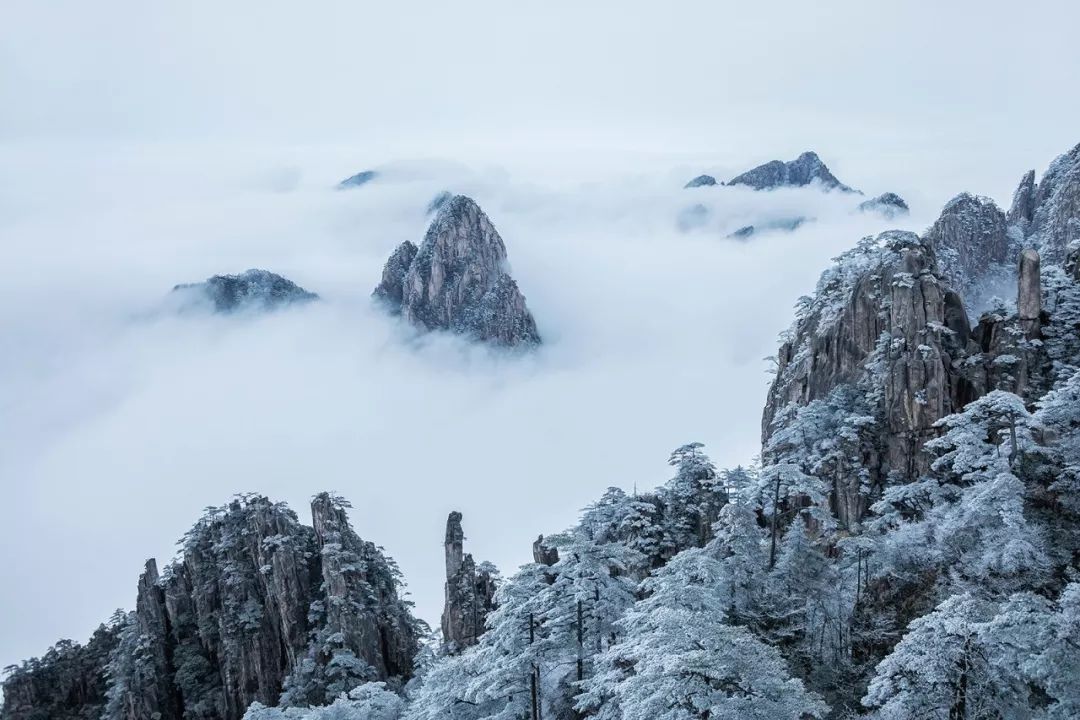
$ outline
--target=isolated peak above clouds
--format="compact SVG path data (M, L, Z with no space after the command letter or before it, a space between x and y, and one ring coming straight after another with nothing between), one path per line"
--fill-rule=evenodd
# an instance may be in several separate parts
M565 527L605 486L648 487L667 480L669 449L697 437L721 465L746 464L756 452L757 431L737 418L756 417L766 388L763 364L798 295L811 289L821 266L856 238L883 227L877 217L853 215L841 196L798 187L762 193L736 186L707 199L716 226L685 234L675 226L687 192L672 181L683 159L658 162L635 175L609 162L495 167L442 162L378 163L384 179L349 193L332 190L344 162L339 148L226 153L211 145L172 154L135 147L126 152L29 154L2 171L11 182L4 233L19 238L1 272L4 289L21 300L0 306L0 323L13 349L0 358L1 475L8 479L0 551L13 585L33 590L0 596L2 616L33 619L2 632L4 663L38 654L58 637L82 638L116 607L131 606L131 581L148 555L164 556L202 508L240 491L257 491L299 507L328 486L354 499L352 519L359 533L384 545L402 566L422 617L434 622L441 604L439 530L450 507L468 515L474 552L507 569L525 561L537 532ZM476 212L465 225L427 215L428 203L447 187L473 198L508 247L514 275L545 337L538 352L507 356L449 333L420 333L382 310L369 296L395 246L423 239L428 226L448 241L461 228L487 228ZM322 298L273 313L139 316L178 281L245 267L265 267ZM793 212L819 219L793 233L763 234L747 244L724 239L723 229ZM64 600L73 584L85 590L77 607ZM507 507L529 507L530 522L521 522ZM29 532L40 536L29 550L16 540ZM63 576L46 570L59 562L69 568ZM53 180L61 170L72 181L58 187ZM722 416L705 398L722 398ZM123 533L102 518L122 518Z

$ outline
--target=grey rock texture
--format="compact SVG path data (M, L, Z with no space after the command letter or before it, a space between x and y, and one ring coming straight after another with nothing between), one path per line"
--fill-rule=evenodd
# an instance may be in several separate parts
M824 189L852 193L858 192L837 179L816 153L809 151L803 153L793 161L785 162L777 160L771 161L737 176L729 181L727 185L746 185L758 190L766 190L781 187L802 187L816 181Z
M384 267L381 282L373 292L373 298L385 304L386 309L395 314L400 313L404 296L404 283L410 267L418 251L417 245L409 241L405 241L393 252Z
M938 218L923 237L933 248L938 260L940 270L947 284L962 295L969 306L982 306L1001 276L1015 280L1015 264L1018 257L1018 248L1008 235L1005 213L990 199L963 192L948 202Z
M240 310L271 310L294 304L306 303L318 299L318 295L307 291L286 278L271 272L259 269L250 269L238 275L216 275L201 283L182 284L173 287L173 294L185 309L208 305L217 313L229 313Z
M1042 311L1041 264L1039 253L1032 248L1026 248L1021 252L1019 266L1018 298L1017 303L1018 317L1025 334L1029 338L1037 337Z
M360 172L345 179L340 182L337 187L339 189L347 189L359 187L369 183L378 177L378 172L371 170L366 170Z
M463 552L464 535L461 524L462 514L454 510L448 517L444 542L446 573L444 609L441 618L441 628L443 636L443 651L453 654L475 644L485 629L485 621L488 615L495 607L496 578L492 567L485 562L478 567L471 555Z
M686 189L707 186L714 186L718 184L717 180L712 176L703 174L696 177L689 181L683 188Z
M5 669L3 684L3 702L0 712L1 720L99 720L106 704L107 679L105 669L127 621L127 617L119 613L107 624L102 624L84 646L66 639L59 642L44 655Z
M892 231L864 240L859 246L838 258L837 264L823 274L814 297L807 299L779 351L777 375L769 393L763 420L764 444L786 421L785 407L827 399L837 389L847 385L871 400L877 438L864 460L870 475L867 489L837 483L831 502L842 525L856 525L875 495L888 482L911 481L927 469L927 459L920 451L923 444L937 433L932 425L979 395L962 363L969 355L977 353L960 296L948 290L938 270L932 247L912 233Z
M1016 220L1022 245L1036 247L1044 263L1064 263L1069 245L1080 238L1080 144L1068 152L1058 157L1049 167L1036 186L1033 171L1024 176L1015 194L1010 220Z
M532 550L533 558L535 563L547 566L555 565L559 560L559 556L558 549L546 544L543 535L540 535L532 546Z
M517 285L508 273L506 249L502 239L489 219L472 199L458 195L444 204L431 224L422 243L414 254L405 245L398 248L387 263L382 283L375 290L375 296L387 301L392 312L400 313L411 324L423 330L449 330L479 341L501 346L525 346L539 344L541 340L534 320ZM401 283L401 304L394 303L397 292L397 278L403 262L411 253L412 257Z
M1014 194L1011 206L1006 217L1007 222L1010 226L1023 223L1024 230L1033 218L1035 207L1035 195L1036 187L1034 170L1030 170L1023 177Z
M909 213L909 207L905 201L898 195L892 192L888 192L862 202L857 207L858 212L876 212L889 219L905 215Z
M446 191L442 191L435 196L429 203L426 209L426 214L431 215L435 214L448 202L454 198L453 194Z
M261 496L241 496L223 507L211 509L182 540L182 555L160 575L152 559L139 579L135 610L124 621L108 660L95 653L96 666L79 672L80 681L108 675L107 691L93 691L81 711L98 708L105 695L104 711L72 716L119 720L173 719L238 720L254 700L267 705L325 703L341 690L371 679L402 683L411 676L421 628L400 596L396 569L375 546L358 538L347 523L344 501L324 493L312 501L314 528L301 525L292 511ZM4 711L3 720L66 716L43 713L48 706L32 697L20 710ZM30 683L52 682L53 668L39 667L30 671ZM10 689L22 698L21 677ZM326 671L333 662L333 677Z

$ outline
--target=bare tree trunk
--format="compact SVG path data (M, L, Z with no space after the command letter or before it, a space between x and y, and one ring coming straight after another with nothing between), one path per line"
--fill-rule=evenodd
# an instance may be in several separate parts
M769 566L770 571L775 565L777 546L777 530L779 509L780 478L778 474L774 488L773 509L771 520L771 532Z
M532 720L540 720L540 703L538 678L539 672L537 664L533 661L530 676L531 713ZM529 614L529 644L532 645L535 640L535 623L533 613Z

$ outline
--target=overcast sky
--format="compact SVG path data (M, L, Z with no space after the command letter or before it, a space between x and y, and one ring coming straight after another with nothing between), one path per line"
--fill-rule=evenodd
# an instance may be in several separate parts
M511 572L537 533L561 530L608 485L648 488L667 479L666 453L681 443L700 439L723 466L753 459L774 340L830 258L886 223L851 213L851 200L809 190L764 194L728 189L682 191L683 182L704 170L725 178L760 162L815 148L842 181L871 193L899 191L914 207L902 226L922 230L951 195L966 189L1007 203L1019 177L1080 142L1079 12L1073 2L996 2L542 3L178 2L5 0L0 10L0 439L0 666L43 651L60 636L82 639L117 606L131 607L141 561L155 554L162 562L202 508L249 489L290 501L306 522L308 497L329 487L352 499L357 530L399 559L423 617L438 622L442 524L449 509L463 510L470 550ZM535 357L509 361L441 337L419 342L366 302L387 255L401 240L422 238L427 200L443 188L476 196L505 238L513 270L548 343ZM324 296L317 306L263 318L181 318L158 311L171 285L254 266L279 272ZM795 215L818 218L800 230L738 243L723 238L739 225ZM382 182L347 194L329 190L339 178L370 166L385 170ZM675 221L691 197L713 210L708 227L682 234Z

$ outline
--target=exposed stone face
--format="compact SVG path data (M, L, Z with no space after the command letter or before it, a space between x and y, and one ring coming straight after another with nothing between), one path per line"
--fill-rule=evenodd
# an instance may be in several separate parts
M1037 336L1042 312L1042 297L1040 268L1041 264L1038 252L1032 248L1027 248L1020 254L1019 273L1019 285L1017 306L1019 319L1026 336L1030 338Z
M540 534L532 546L532 550L534 562L538 564L549 566L555 565L559 559L558 549L545 544L544 536Z
M402 245L388 263L383 280L375 294L389 301L392 311L398 312L413 325L424 330L450 330L480 341L502 346L536 345L541 341L533 317L527 308L524 297L507 271L506 249L502 239L488 218L474 201L464 196L456 196L444 204L429 228L423 242L414 254ZM398 306L391 302L397 291L396 278L403 261L411 253L412 257L401 285L401 302Z
M1011 206L1006 217L1007 223L1011 226L1017 224L1023 224L1026 230L1026 226L1033 218L1035 207L1035 193L1036 187L1034 170L1030 170L1023 177L1014 194Z
M909 208L906 202L898 195L891 192L887 192L871 199L864 201L857 206L857 210L861 212L875 212L880 214L884 217L890 219L904 215L909 214Z
M186 306L195 306L207 303L216 313L227 313L246 309L270 310L293 304L310 302L318 299L318 295L307 291L286 278L266 270L250 269L238 275L216 275L201 283L183 284L173 287L173 294Z
M409 241L405 241L393 252L384 267L381 283L373 291L373 297L385 304L386 308L393 313L400 313L404 294L404 282L412 262L418 251L417 245Z
M1044 262L1058 264L1065 261L1068 248L1072 242L1080 240L1080 144L1073 149L1057 158L1050 166L1038 184L1034 186L1034 171L1025 175L1016 193L1014 201L1018 219L1029 217L1029 222L1018 223L1023 244L1035 246Z
M759 191L781 187L802 187L816 181L825 189L853 193L857 191L840 182L814 152L804 152L795 160L788 162L776 160L764 164L735 177L726 184L731 185L747 185Z
M689 181L683 188L686 189L707 186L714 186L718 184L716 179L712 176L703 174L696 177Z
M348 189L362 186L376 179L379 173L373 170L364 170L341 181L338 185L338 189Z
M411 674L413 659L417 649L415 622L398 596L396 579L376 546L359 538L349 525L343 501L327 493L322 493L314 498L312 505L313 524L321 556L322 593L326 627L334 638L333 643L349 651L372 668L375 674L369 679L406 678Z
M426 209L426 214L433 215L437 213L448 202L454 198L453 194L447 191L442 191L435 196L429 203Z
M296 700L326 702L323 669L331 659L341 660L342 653L358 659L354 685L366 680L404 681L411 675L413 658L418 648L418 625L399 596L395 570L373 544L360 540L348 525L343 502L327 494L317 496L312 505L314 528L301 525L293 512L260 496L244 496L210 512L184 537L181 557L160 576L152 559L139 580L135 610L124 623L108 661L99 656L93 673L110 675L105 711L71 716L111 720L238 720L253 701L275 706L287 688ZM30 720L46 706L37 700L22 714L4 714L4 720ZM102 701L88 696L82 712ZM31 674L46 679L48 670L38 668Z
M923 237L932 246L937 258L942 276L948 286L960 293L969 307L983 305L996 284L995 280L1004 277L1015 278L1015 265L1018 249L1008 236L1005 215L991 199L964 193L957 196L947 203L938 219Z
M447 522L444 544L446 567L445 602L441 620L444 652L454 654L474 644L485 629L487 615L496 607L494 598L496 587L495 574L492 567L485 563L478 567L470 554L463 553L464 536L461 524L461 512L450 512Z
M971 337L961 298L947 289L937 269L933 249L912 233L893 231L863 241L821 277L815 297L809 300L779 351L777 376L769 393L763 421L763 440L766 444L786 416L780 411L790 404L801 405L826 398L840 386L858 387L860 394L874 399L878 451L863 459L871 475L872 493L891 481L912 480L927 469L927 460L919 450L936 432L932 427L937 420L963 407L980 392L965 372L962 361L977 350ZM860 487L836 486L832 503L842 525L857 523L871 500Z
M96 720L100 718L106 702L106 684L105 668L128 619L118 615L109 624L100 626L84 646L68 640L59 642L40 658L35 658L7 670L3 682L3 702L0 708L0 720Z

